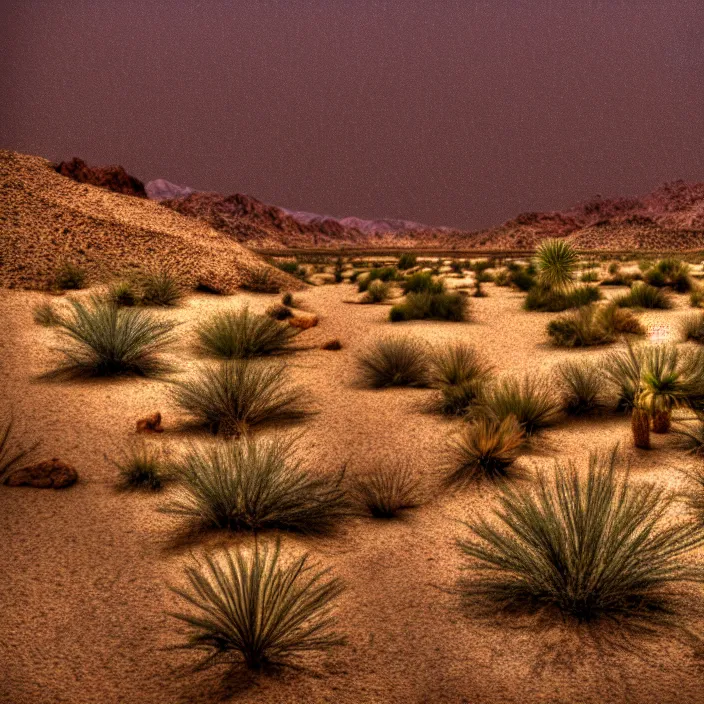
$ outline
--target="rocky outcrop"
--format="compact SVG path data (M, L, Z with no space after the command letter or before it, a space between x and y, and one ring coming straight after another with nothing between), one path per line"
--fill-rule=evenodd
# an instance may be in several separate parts
M85 183L107 189L114 192L143 198L147 198L147 193L144 184L138 179L128 174L122 166L90 167L78 157L74 157L71 161L63 161L54 167L57 172L80 183Z
M185 197L197 191L187 186L180 186L164 179L157 179L148 182L145 187L147 195L150 199L159 201Z

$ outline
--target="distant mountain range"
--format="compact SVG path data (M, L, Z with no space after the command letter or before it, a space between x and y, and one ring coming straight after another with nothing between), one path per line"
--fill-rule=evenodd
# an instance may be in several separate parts
M407 220L393 219L367 220L355 217L336 218L304 211L295 211L262 202L251 196L238 193L230 195L199 191L161 179L143 185L119 167L104 167L91 170L79 159L56 166L59 172L78 180L125 193L134 181L134 195L149 198L184 215L201 219L238 242L262 249L321 247L396 247L466 249L532 249L542 240L549 237L564 237L583 249L639 250L685 250L704 249L704 183L689 183L679 180L664 184L652 192L637 198L604 198L599 196L561 211L523 213L497 227L478 231L465 231L448 227L430 226Z

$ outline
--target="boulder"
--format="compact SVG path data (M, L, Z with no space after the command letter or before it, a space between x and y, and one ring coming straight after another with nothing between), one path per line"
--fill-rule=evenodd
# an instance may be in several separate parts
M22 486L28 486L36 488L49 488L58 489L68 487L77 482L78 474L74 467L57 458L54 458L19 468L11 473L5 482L7 486L15 487Z
M162 424L162 415L158 411L153 414L138 420L136 424L136 433L160 433L164 431Z

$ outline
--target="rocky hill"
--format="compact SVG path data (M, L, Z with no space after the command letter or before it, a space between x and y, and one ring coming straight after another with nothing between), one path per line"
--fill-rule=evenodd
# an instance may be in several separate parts
M61 161L55 168L57 172L80 183L85 183L100 187L114 192L144 198L148 198L143 182L127 173L122 166L90 167L78 157L74 157L71 161Z

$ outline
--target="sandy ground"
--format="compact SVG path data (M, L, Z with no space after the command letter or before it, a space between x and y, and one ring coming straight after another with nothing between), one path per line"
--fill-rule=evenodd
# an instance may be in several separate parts
M66 491L0 488L0 660L0 701L16 704L206 703L225 700L266 703L321 702L369 703L628 702L704 702L702 654L675 637L637 644L633 652L602 652L567 628L537 629L528 622L487 622L461 611L451 589L462 563L454 541L463 530L458 521L492 509L495 493L489 484L446 494L437 491L445 439L460 424L423 411L432 391L401 389L374 391L357 387L354 357L377 336L391 331L412 333L437 346L459 338L476 344L501 372L548 371L561 360L597 356L604 350L561 351L549 346L544 327L551 315L522 311L522 294L487 285L488 298L472 300L474 321L465 324L419 322L390 325L386 305L349 305L355 289L343 285L318 287L295 295L300 306L320 316L320 325L299 337L300 344L312 347L288 357L295 378L308 386L320 413L302 425L306 456L313 470L332 475L347 461L350 475L396 459L408 460L422 478L428 501L400 522L349 519L335 536L324 538L283 537L286 552L309 551L344 580L347 588L340 601L339 622L350 643L323 656L306 659L307 670L253 681L222 680L219 672L189 674L190 655L163 649L178 642L177 623L164 613L180 607L167 585L182 583L182 565L209 543L237 544L238 537L222 536L185 544L174 541L174 521L156 511L166 495L117 492L115 467L109 462L133 435L135 419L161 409L167 431L154 441L175 449L185 442L165 381L136 379L93 382L44 382L36 376L51 367L55 332L32 323L32 309L42 294L0 290L0 394L16 418L17 432L26 438L41 438L44 454L60 457L78 467L81 482ZM589 450L621 442L631 456L633 477L681 486L681 471L692 463L674 448L671 436L655 436L652 452L632 451L628 420L609 416L601 420L567 421L539 436L518 462L535 473L549 470L554 456L584 458ZM180 341L172 351L185 373L196 363L189 332L196 320L213 311L242 305L245 301L262 311L277 297L264 295L208 296L191 296L183 307L164 314L184 322ZM641 314L647 324L674 326L686 309L684 296L673 311ZM335 336L343 342L344 350L330 353L315 348ZM704 623L689 624L704 633Z

